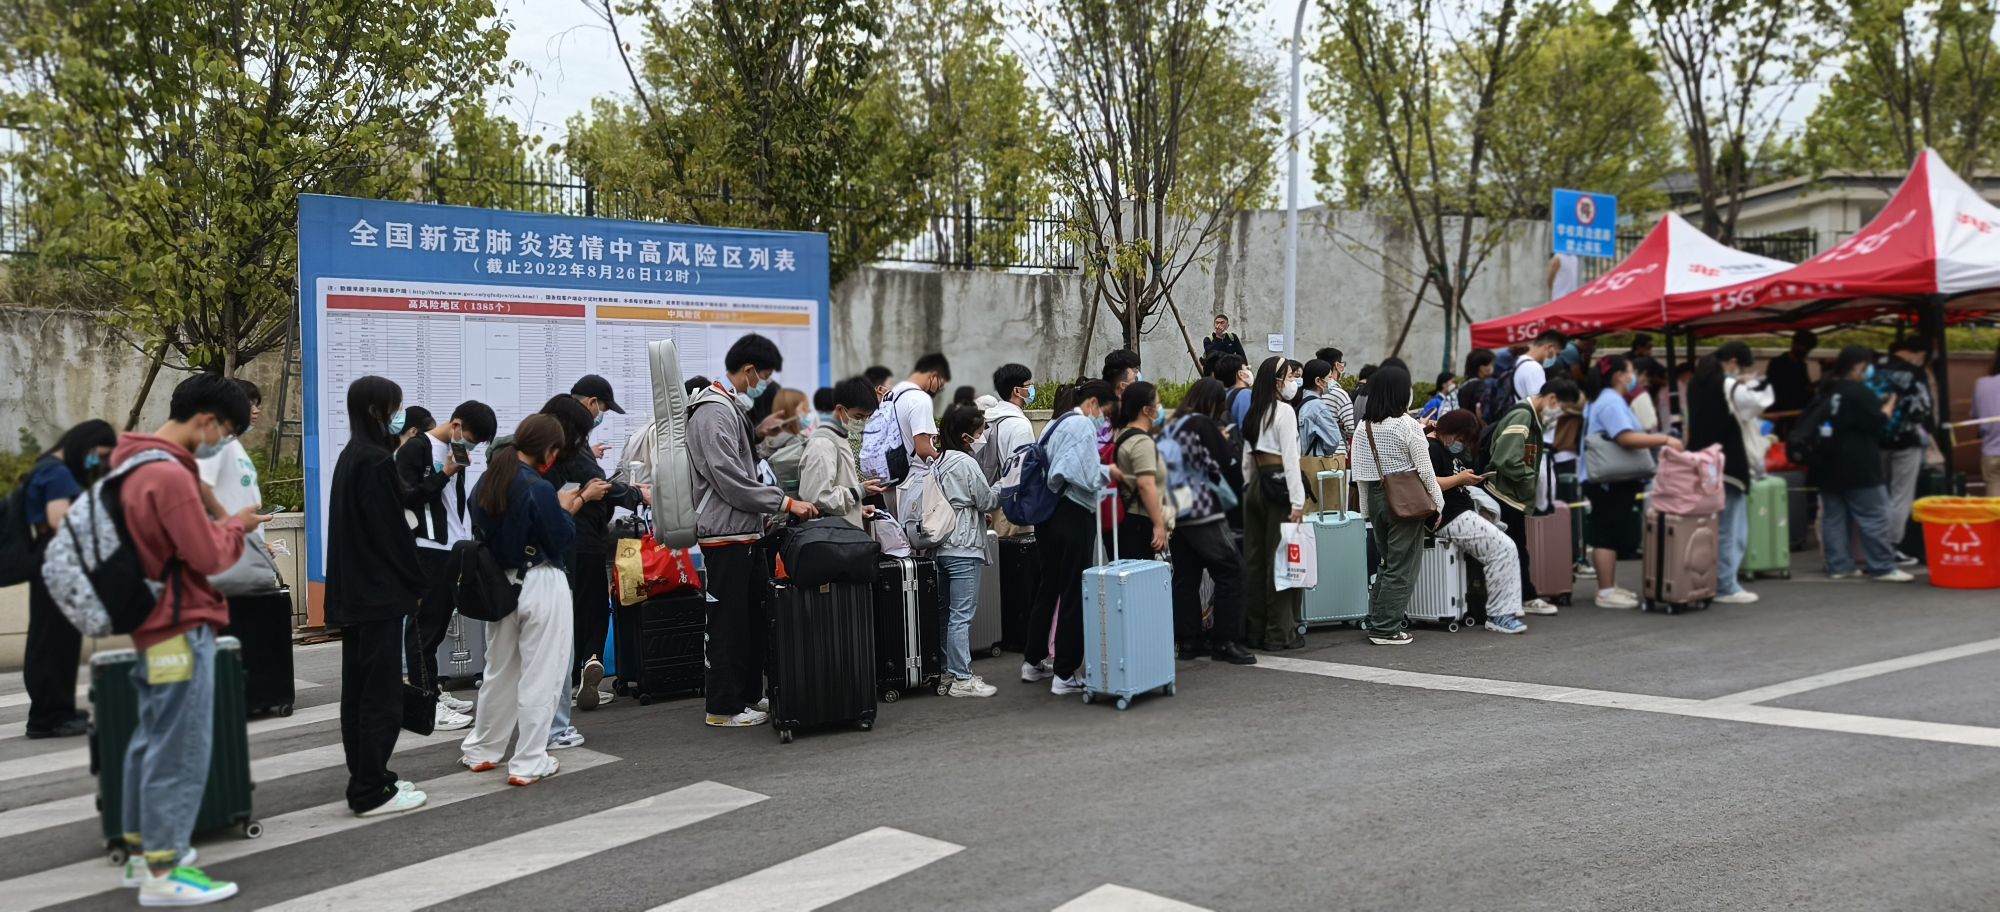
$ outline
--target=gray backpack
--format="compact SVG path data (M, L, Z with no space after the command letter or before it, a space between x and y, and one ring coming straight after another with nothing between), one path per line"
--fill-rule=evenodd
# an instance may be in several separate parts
M84 635L95 637L132 633L147 621L169 579L178 587L181 567L177 558L168 563L161 582L146 578L137 550L126 528L121 498L123 480L136 468L150 463L173 460L173 456L156 448L135 455L76 499L57 534L49 541L41 570L53 601L65 617Z

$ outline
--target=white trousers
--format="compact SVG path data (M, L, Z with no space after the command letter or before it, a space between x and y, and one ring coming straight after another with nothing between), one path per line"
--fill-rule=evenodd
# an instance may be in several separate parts
M527 777L546 775L553 764L546 748L556 704L549 698L568 674L573 635L572 596L564 572L552 566L542 564L524 575L517 611L489 627L484 679L478 693L474 723L462 744L464 756L472 762L499 762L506 754L508 742L518 734L508 774Z
M1487 589L1487 614L1491 617L1517 616L1521 614L1521 570L1515 545L1505 533L1473 511L1460 514L1439 532L1462 554L1480 562L1484 572Z

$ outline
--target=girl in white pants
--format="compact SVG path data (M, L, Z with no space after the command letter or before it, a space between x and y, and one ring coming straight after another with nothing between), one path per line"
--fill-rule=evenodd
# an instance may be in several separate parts
M496 559L521 586L516 611L490 626L483 685L479 689L474 725L463 742L461 764L475 773L496 769L512 737L516 750L508 762L509 784L527 786L557 772L558 763L547 751L548 735L556 705L549 697L564 684L573 647L571 592L560 560L576 537L573 516L593 491L579 489L558 493L541 475L552 465L565 438L560 422L548 415L534 415L523 421L510 446L500 447L489 456L489 468L474 492L470 521Z
M1470 492L1483 478L1464 467L1464 458L1475 443L1480 425L1472 412L1461 409L1441 415L1430 435L1429 447L1434 473L1444 497L1443 525L1436 530L1439 539L1446 540L1463 555L1478 561L1485 575L1487 595L1487 630L1508 634L1525 633L1526 625L1519 620L1522 610L1520 565L1514 543L1497 525L1482 516Z

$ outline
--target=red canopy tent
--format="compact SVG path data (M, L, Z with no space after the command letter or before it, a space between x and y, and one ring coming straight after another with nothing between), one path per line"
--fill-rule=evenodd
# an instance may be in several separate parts
M1789 263L1739 251L1716 242L1677 215L1670 213L1663 218L1630 254L1602 276L1574 292L1542 306L1471 326L1472 346L1494 348L1531 340L1546 329L1557 329L1573 336L1666 326L1669 302L1704 295L1714 288L1737 285L1747 279L1773 275L1791 268Z

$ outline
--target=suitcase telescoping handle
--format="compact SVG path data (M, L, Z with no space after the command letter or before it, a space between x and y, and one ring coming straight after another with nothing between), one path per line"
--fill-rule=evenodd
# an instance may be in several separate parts
M1345 472L1336 470L1326 470L1318 473L1316 477L1318 496L1318 500L1322 508L1319 514L1323 517L1330 511L1343 519L1347 510L1346 496L1347 492L1347 485L1345 479ZM1339 507L1332 511L1327 510L1328 502L1326 495L1326 487L1328 480L1338 478L1342 481L1337 487L1341 501Z
M1098 492L1096 507L1093 511L1097 526L1096 545L1103 560L1097 566L1105 566L1116 560L1118 551L1118 526L1122 524L1123 516L1114 517L1111 527L1109 551L1104 550L1105 544L1104 524L1100 518L1106 501L1118 495L1117 485L1113 484Z

